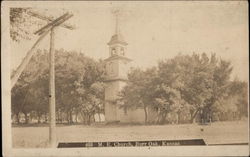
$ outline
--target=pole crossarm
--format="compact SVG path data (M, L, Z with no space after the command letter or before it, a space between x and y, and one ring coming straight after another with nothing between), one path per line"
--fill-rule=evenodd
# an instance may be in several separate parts
M26 11L28 15L35 17L39 19L44 20L48 22L53 22L55 19L51 17L44 15L41 14L37 12L29 10ZM75 26L65 23L64 23L59 26L61 26L68 29L72 30L75 29Z
M52 29L53 27L61 25L61 24L73 16L73 14L72 14L67 13L63 15L58 18L52 22L43 27L34 33L35 34L41 35L42 33Z

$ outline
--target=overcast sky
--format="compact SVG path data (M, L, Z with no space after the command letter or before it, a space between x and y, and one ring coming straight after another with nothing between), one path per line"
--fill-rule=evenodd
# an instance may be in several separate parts
M98 59L100 58L104 59L108 57L108 48L107 43L115 31L115 18L111 11L117 9L121 9L120 22L120 30L128 44L127 57L133 59L132 65L144 68L150 67L156 65L159 60L172 58L178 54L192 54L193 52L200 53L216 53L218 57L229 60L233 63L234 70L232 78L236 76L242 80L248 80L248 32L247 9L247 2L231 2L227 1L217 2L203 2L199 1L195 2L186 2L182 1L176 2L139 2L130 2L126 1L122 2L62 2L57 4L50 2L43 3L36 9L42 11L46 8L45 13L49 15L60 16L66 9L75 15L67 22L76 25L76 30L68 30L64 28L59 28L56 32L56 49L63 48L67 50L74 50L81 51L88 56ZM23 41L18 44L11 42L12 47L11 52L12 61L11 65L14 69L20 64L21 60L38 37L33 36L31 41ZM47 37L42 43L40 49L49 49L49 38ZM34 6L30 4L27 6Z

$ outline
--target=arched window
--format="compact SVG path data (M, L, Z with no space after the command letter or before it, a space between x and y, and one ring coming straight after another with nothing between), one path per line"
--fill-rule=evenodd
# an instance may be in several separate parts
M111 53L111 55L115 55L116 53L116 52L115 48L112 48Z
M111 61L109 64L109 68L110 74L113 74L114 70L113 71L114 66L113 68L113 63Z
M120 48L121 54L122 55L124 56L125 55L124 48L122 47Z

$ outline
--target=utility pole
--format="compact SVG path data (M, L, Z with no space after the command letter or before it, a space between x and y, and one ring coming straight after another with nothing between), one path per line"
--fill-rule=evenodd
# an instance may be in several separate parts
M56 117L55 112L56 114L55 96L55 51L54 47L55 37L55 27L51 28L50 41L49 63L49 99L49 117L50 121L49 134L50 147L55 148L56 146Z
M37 13L34 13L30 12L30 15L51 22L46 25L34 33L40 35L39 39L36 42L32 47L25 57L20 65L17 69L17 71L11 79L11 87L13 87L17 81L19 77L31 58L34 53L34 51L40 43L43 38L50 32L50 42L49 63L49 118L50 122L49 131L49 143L51 148L56 148L57 144L56 135L56 112L55 91L55 44L54 46L55 40L55 30L58 26L62 26L63 27L71 30L74 29L71 25L65 24L63 23L73 16L73 14L66 13L58 18L56 19L52 19Z
M73 16L72 14L66 13L40 29L34 33L40 35L44 33L45 32L50 31L50 42L49 65L49 109L49 118L50 122L49 129L49 143L51 148L56 148L57 144L56 131L56 110L55 91L55 44L54 46L55 40L55 29L59 26L61 25L67 20Z

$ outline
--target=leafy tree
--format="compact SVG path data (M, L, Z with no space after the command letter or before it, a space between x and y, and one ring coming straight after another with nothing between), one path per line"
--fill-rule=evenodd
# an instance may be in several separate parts
M97 113L99 114L103 112L104 100L104 84L99 82L96 82L91 85L90 89L85 92L83 93L85 94L80 93L81 97L80 106L80 110L81 110L84 117L86 117L86 119L85 119L87 124L90 125L91 121L91 118L93 118L94 114Z
M17 41L19 42L21 38L22 39L31 39L28 37L29 33L25 28L24 26L25 22L26 19L25 14L27 8L10 8L10 36L12 40Z
M96 112L100 112L101 109L97 109L98 105L102 109L104 98L104 88L102 83L105 75L103 66L101 61L97 62L90 58L86 57L81 53L71 52L69 53L61 50L55 55L57 56L56 65L56 81L57 79L56 85L57 89L56 92L58 100L58 109L59 109L67 113L68 117L68 122L72 124L72 115L74 112L77 116L79 112L82 112L82 115L87 115L88 123L90 123L90 119Z
M105 78L105 72L103 64L103 61L95 62L92 61L87 63L85 67L83 68L84 72L82 75L82 81L79 82L78 93L80 97L80 109L85 116L85 120L87 121L87 125L91 123L91 118L93 118L94 114L98 113L99 114L103 112L104 108L104 84L103 82Z
M32 111L39 111L39 119L41 115L41 114L46 112L45 111L47 110L47 106L45 105L47 101L48 94L48 82L44 75L43 75L48 67L48 64L46 63L47 59L46 55L42 52L39 49L36 54L32 58L30 62L27 66L25 70L24 70L15 86L12 89L12 112L16 114L16 117L18 117L18 114L21 113L25 114L25 119L27 124L28 122L28 114Z
M240 80L235 79L235 80L230 82L227 89L228 91L226 96L221 98L219 102L222 102L217 104L218 107L219 105L219 110L215 110L218 112L225 115L228 112L237 113L239 120L243 116L247 117L248 113L248 87L246 82L238 81ZM234 116L234 120L236 117L237 116ZM220 109L223 108L224 110Z
M158 115L158 123L165 123L166 115L170 113L174 113L178 115L177 117L178 121L181 119L181 113L185 113L186 109L190 111L190 121L194 122L197 116L200 115L202 121L206 121L210 119L212 112L211 107L221 98L227 95L229 80L232 69L230 62L222 60L218 60L214 53L209 58L205 53L201 54L194 54L192 55L179 55L171 59L160 61L157 68L145 70L136 69L129 74L129 81L127 85L123 90L121 94L122 106L125 108L136 108L140 107L157 109Z
M159 88L158 92L157 90L158 95L155 99L155 107L157 107L158 111L160 117L158 123L163 124L165 123L166 117L168 113L175 112L179 108L181 104L180 93L179 91L166 85L162 84Z
M104 71L103 66L101 66L101 61L97 62L92 59L85 56L81 53L73 52L67 52L62 49L57 51L56 50L55 59L56 97L56 107L58 120L62 120L64 114L61 113L66 113L66 117L69 123L73 123L73 114L77 115L81 110L82 106L88 103L91 107L95 109L93 113L98 113L102 112L104 97L104 86L102 82L105 74ZM12 91L12 108L13 114L17 114L21 112L27 114L32 112L36 113L38 120L43 115L47 115L48 111L49 71L48 53L46 50L43 52L39 50L35 55L34 55L24 71L21 76L17 83L14 87ZM20 103L22 99L25 103L21 104ZM85 92L79 92L79 90L83 90ZM27 98L23 100L25 94ZM99 106L98 110L96 106Z
M12 101L11 105L11 109L13 117L15 116L16 118L16 122L19 123L20 123L20 119L19 114L22 112L26 97L25 92L27 92L27 90L24 85L23 87L21 84L17 83L15 87L13 89L12 87L11 103Z
M156 106L154 107L157 107L161 117L159 120L159 123L164 124L166 119L167 114L172 113L177 113L178 117L177 116L179 122L181 110L186 106L186 104L182 99L181 91L184 85L181 79L181 74L182 76L183 69L179 64L179 60L183 60L184 59L179 56L175 59L173 59L159 62L158 67L158 73L159 77L156 95L155 101L156 99Z
M172 59L172 65L167 66L174 71L174 74L168 71L164 73L166 73L166 78L170 78L173 77L172 80L177 80L176 83L180 85L177 87L181 93L181 98L186 102L186 106L188 106L190 111L190 120L192 123L200 112L201 120L206 121L211 115L211 106L221 97L226 94L228 82L232 69L229 62L222 60L219 61L213 53L210 58L204 53L200 55L195 53L191 56L184 56L180 55Z
M122 108L126 110L131 109L143 108L144 109L145 117L145 123L149 122L148 121L148 110L154 100L155 90L155 84L157 81L157 72L156 68L153 67L153 68L145 70L145 71L138 69L132 69L130 73L128 75L128 83L121 92L120 94L121 98L119 100Z
M32 85L29 92L30 92L30 96L29 96L31 103L32 101L33 110L35 111L38 122L39 124L41 121L41 119L42 115L46 115L48 113L49 99L48 94L49 96L49 83L47 79L42 78L38 78Z

